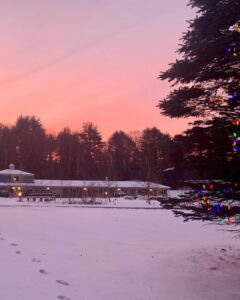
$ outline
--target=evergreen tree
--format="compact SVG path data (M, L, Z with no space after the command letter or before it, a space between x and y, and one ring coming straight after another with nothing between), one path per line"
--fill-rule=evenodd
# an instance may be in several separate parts
M13 130L16 140L16 146L17 164L21 169L26 170L35 174L39 177L41 177L44 175L45 155L46 137L46 133L39 119L33 116L20 116L17 120L15 126L14 125Z
M189 21L189 28L187 32L183 34L182 43L178 50L181 58L174 63L170 65L170 68L158 77L162 80L166 80L173 82L173 86L177 86L164 100L160 101L159 106L162 110L164 115L172 117L180 117L197 116L209 118L215 118L215 116L227 116L231 118L239 116L240 108L240 87L239 83L240 77L239 72L234 68L238 63L240 52L240 35L238 31L230 32L229 27L238 21L240 14L240 2L237 0L230 1L220 0L191 0L189 4L197 10L197 17L193 20ZM236 47L238 55L234 56L232 52ZM226 100L222 102L218 97L222 97ZM212 98L217 101L211 101Z
M61 179L76 179L76 170L78 158L79 150L80 152L80 144L78 138L78 134L73 134L69 128L64 128L58 135L56 140L57 148L58 172L58 177Z
M196 127L186 133L187 140L194 142L194 139L199 141L198 146L198 154L192 155L192 163L197 163L198 173L204 176L213 175L215 171L219 170L218 163L222 166L230 165L227 161L232 160L239 164L239 157L238 153L239 143L235 135L239 131L240 126L234 126L234 123L238 123L240 110L240 78L239 71L235 68L240 68L239 62L240 54L240 33L236 31L229 31L230 27L237 22L240 15L240 1L233 1L213 0L209 1L197 0L192 0L188 3L197 10L197 17L193 20L189 21L189 28L187 32L183 34L182 43L179 47L178 52L181 58L174 63L170 65L170 68L159 76L160 79L172 82L175 89L171 91L167 97L159 102L159 107L164 115L172 117L186 117L193 116L199 118L199 121L195 123ZM225 178L229 178L229 171L224 173L223 170L215 173ZM218 141L219 138L225 141L221 145ZM216 126L220 128L220 131L216 132ZM204 164L209 169L204 171ZM215 138L212 133L217 135Z
M104 143L102 142L102 138L100 133L97 128L93 123L89 122L83 124L82 130L79 134L80 143L81 147L81 157L80 161L81 167L81 178L86 179L103 179L102 175L103 159L103 151Z
M142 155L142 169L144 173L144 180L148 180L155 181L159 179L159 174L162 170L172 166L171 159L171 141L170 136L162 133L155 127L151 128L148 128L144 130L142 134L140 147Z
M134 163L135 161L134 156L136 153L136 147L134 142L131 137L122 131L116 131L110 138L108 142L108 152L109 158L108 156L109 170L109 177L113 180L128 180L132 179L133 173L134 168L136 167Z

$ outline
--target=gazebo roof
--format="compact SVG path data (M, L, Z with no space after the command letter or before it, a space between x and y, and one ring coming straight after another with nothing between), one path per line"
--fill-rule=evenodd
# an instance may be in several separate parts
M5 169L0 171L0 175L21 175L32 176L35 174L30 173L15 169L15 165L14 164L10 164L8 169Z

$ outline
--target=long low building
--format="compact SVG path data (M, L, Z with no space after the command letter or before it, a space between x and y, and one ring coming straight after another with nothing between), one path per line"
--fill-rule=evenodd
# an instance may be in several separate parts
M106 180L102 181L98 180L64 180L34 179L34 174L15 169L15 165L11 164L8 169L2 170L0 172L0 187L1 195L5 195L10 197L21 196L26 196L31 193L54 193L58 197L69 197L73 198L86 197L103 197L127 195L135 196L139 195L162 196L167 196L167 191L170 187L156 183L139 181L112 181Z

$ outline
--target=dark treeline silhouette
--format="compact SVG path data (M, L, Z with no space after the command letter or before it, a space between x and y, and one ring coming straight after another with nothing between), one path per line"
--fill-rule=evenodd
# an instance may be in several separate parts
M35 174L37 178L42 178L96 180L98 179L105 180L107 176L110 180L142 180L161 181L161 171L172 166L174 162L172 154L174 142L169 135L161 133L157 128L148 128L141 132L135 132L128 134L122 131L117 131L112 134L108 141L103 141L101 134L96 126L91 123L84 123L79 131L72 131L67 127L60 131L56 136L48 133L47 132L38 118L34 116L20 116L13 126L0 125L0 168L4 170L10 163L14 163L18 168Z
M168 134L164 134L156 128L147 128L141 132L132 132L128 134L122 131L115 131L107 141L103 141L101 134L96 126L91 123L84 123L79 131L72 131L68 128L64 128L56 135L48 134L40 120L34 116L20 116L13 126L0 125L0 169L6 168L10 163L14 163L17 168L34 173L37 178L95 180L103 180L107 177L111 180L139 180L159 182L174 187L182 187L185 180L203 178L221 178L228 179L235 176L240 167L237 161L226 160L226 154L231 146L231 142L222 129L219 120L216 127L211 125L208 129L195 126L182 134L172 138Z

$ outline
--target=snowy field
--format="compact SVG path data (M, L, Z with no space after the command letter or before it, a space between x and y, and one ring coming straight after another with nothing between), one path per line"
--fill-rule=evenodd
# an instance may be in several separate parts
M95 199L96 204L82 204L82 199L72 198L71 199L65 198L58 198L54 201L46 202L40 202L39 199L35 202L28 202L26 198L22 198L22 202L19 202L19 198L0 198L0 207L2 206L33 207L31 206L38 207L85 207L94 208L92 207L99 208L130 208L139 209L143 208L148 209L160 209L160 203L155 200L151 200L149 205L146 200L147 199L142 198L134 199L129 200L124 198L116 198L106 199ZM87 201L91 201L90 197Z
M15 205L6 206L5 203L11 199L1 200L0 205L0 279L0 300L7 300L153 300L225 300L240 299L239 277L240 273L240 241L233 238L233 233L218 231L223 226L207 225L197 222L183 223L181 218L174 218L172 212L159 209L113 209L81 208L31 205L27 206Z

